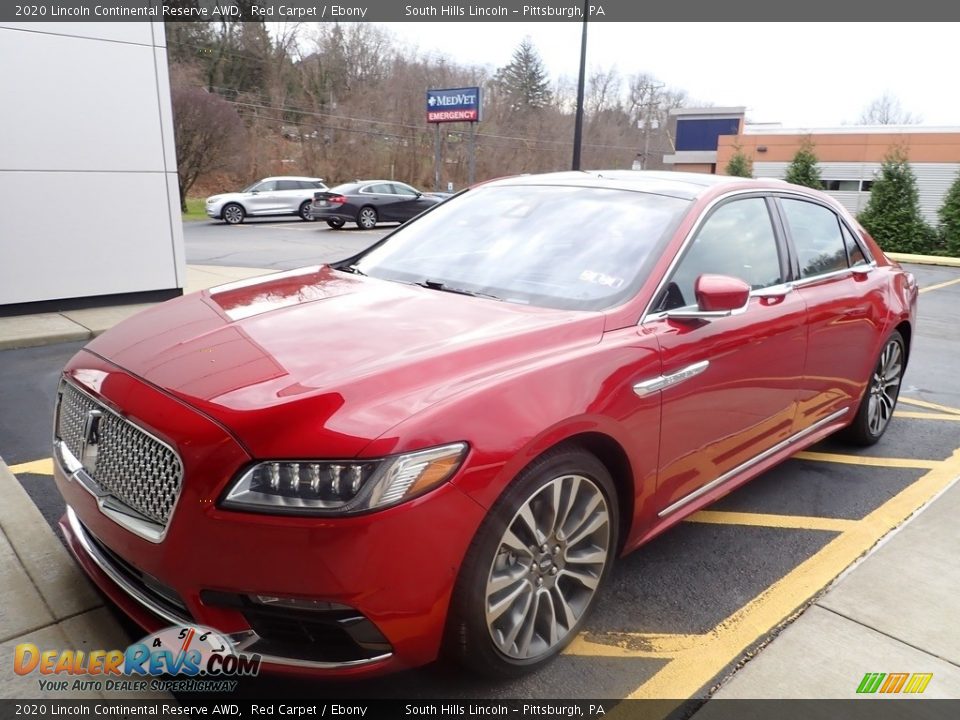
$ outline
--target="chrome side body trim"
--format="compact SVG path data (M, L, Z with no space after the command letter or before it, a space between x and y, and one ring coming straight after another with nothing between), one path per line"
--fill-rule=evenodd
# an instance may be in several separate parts
M664 517L672 513L759 463L843 416L848 412L850 408L844 408L822 419L809 427L778 443L772 447L729 471L712 481L700 487L657 513L659 517Z
M117 586L138 603L153 614L174 625L191 625L196 622L192 618L180 616L160 606L142 592L118 572L111 561L94 546L87 531L77 517L72 507L67 506L66 518L71 531L86 554ZM262 662L280 665L321 669L334 669L367 665L383 661L392 657L392 653L386 653L372 658L339 662L313 661L270 655L261 655ZM256 653L254 645L261 639L255 632L251 630L226 635L235 645L237 650L243 652Z
M644 397L653 393L681 383L704 372L709 366L709 360L704 360L688 366L674 373L667 375L663 375L650 379L636 383L633 387L634 392L640 397Z

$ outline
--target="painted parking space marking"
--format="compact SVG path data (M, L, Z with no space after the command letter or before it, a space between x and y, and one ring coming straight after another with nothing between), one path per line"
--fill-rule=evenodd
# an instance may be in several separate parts
M15 475L23 474L44 475L51 476L54 474L53 467L53 461L51 457L12 466L8 469Z
M913 398L901 397L898 399L898 403L902 403L931 410L936 410L940 412L957 416L960 416L960 409L954 408L940 404Z
M922 288L919 289L919 292L922 293L940 289L960 283L960 278L946 281Z
M793 459L877 467L920 469L933 469L939 465L939 461L905 458L890 458L806 451L802 451L793 455Z
M842 532L849 530L859 521L846 519L788 515L781 515L745 512L721 511L702 510L685 519L686 522L780 528L788 529L815 530Z

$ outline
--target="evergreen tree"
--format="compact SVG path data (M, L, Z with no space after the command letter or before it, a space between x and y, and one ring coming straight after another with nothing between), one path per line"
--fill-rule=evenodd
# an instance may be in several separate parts
M942 236L948 254L955 257L960 257L960 173L948 191L944 199L944 203L939 212Z
M871 188L870 199L858 219L884 250L895 252L923 252L931 249L935 243L935 232L923 219L920 210L916 178L908 163L907 151L901 146L893 146L884 159L879 176Z
M792 160L786 171L785 180L790 183L821 190L823 186L817 164L817 158L814 152L814 142L808 137L803 140L799 149Z
M495 87L504 96L510 110L517 112L546 107L552 99L548 76L543 63L529 36L524 38L514 52L511 62L497 71L494 80Z
M730 176L753 178L753 173L752 160L745 155L740 144L734 144L734 153L727 164L725 169L725 173Z

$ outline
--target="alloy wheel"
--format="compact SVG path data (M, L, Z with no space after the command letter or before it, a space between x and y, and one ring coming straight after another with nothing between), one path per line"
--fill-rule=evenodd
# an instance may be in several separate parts
M871 381L868 409L868 423L870 431L878 436L885 428L892 417L897 398L903 370L903 351L901 345L894 338L887 342Z
M371 208L363 208L359 214L359 224L365 229L371 229L375 227L377 219L376 211Z
M244 214L242 208L234 204L232 204L223 209L223 219L229 224L239 224L243 219Z
M544 655L566 639L590 604L610 557L611 529L608 502L597 484L583 475L562 475L543 485L522 505L506 528L493 559L486 583L485 604L487 627L496 647L504 654L514 659L531 659Z

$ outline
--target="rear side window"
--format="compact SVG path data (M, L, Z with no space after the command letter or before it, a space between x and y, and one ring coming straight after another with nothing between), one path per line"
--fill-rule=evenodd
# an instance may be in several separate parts
M840 220L833 211L821 205L800 200L780 198L792 239L798 255L801 279L846 269L848 265L846 244L842 235Z
M285 180L277 181L277 190L281 191L294 190L298 190L302 188L301 183L297 181Z
M862 249L846 226L841 223L841 229L846 247L847 251L849 264L851 267L868 264L867 260Z

